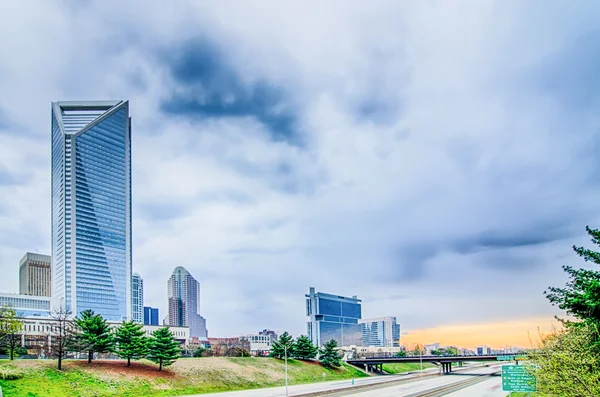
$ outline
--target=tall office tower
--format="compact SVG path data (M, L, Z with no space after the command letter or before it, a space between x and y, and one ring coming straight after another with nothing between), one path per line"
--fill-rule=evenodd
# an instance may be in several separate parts
M396 317L380 317L382 318L362 319L357 322L362 326L362 342L364 346L393 347L399 347L400 331L400 327L397 323Z
M110 321L120 321L131 317L131 133L128 101L52 102L52 258L53 298L75 316L88 308Z
M316 346L321 347L327 342L333 339L337 341L338 346L362 345L362 338L361 325L357 324L361 317L361 301L355 296L351 298L319 292L315 292L315 288L311 287L309 294L305 295L306 299L306 313L309 318L307 325L307 330L308 336Z
M144 303L143 299L144 294L143 289L143 280L137 272L132 275L132 319L136 322L142 324L144 323Z
M199 298L200 288L199 284L185 268L181 267L177 267L168 281L168 325L175 326L188 326L190 329L190 337L207 338L206 321L200 314L200 303Z
M25 295L44 296L51 297L51 257L47 255L43 255L35 253L29 253L28 251L20 261L19 266L19 280L20 282L19 293Z

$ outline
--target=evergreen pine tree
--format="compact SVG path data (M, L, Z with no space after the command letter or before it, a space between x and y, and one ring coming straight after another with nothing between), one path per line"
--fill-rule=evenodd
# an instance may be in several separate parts
M336 348L338 346L336 341L333 339L325 343L324 348L320 350L319 360L323 366L330 369L334 367L341 367L341 360Z
M151 334L153 335L149 338L148 347L148 359L159 364L159 371L162 371L162 368L170 365L180 356L181 350L178 343L173 336L168 327L164 327L158 329Z
M115 354L120 357L127 359L127 366L130 366L130 362L132 358L137 359L147 356L147 338L145 337L145 333L142 329L143 325L137 324L132 320L127 322L124 321L116 330L114 335L115 345Z
M286 354L286 350L283 346L287 346L287 357L289 358L292 354L294 346L294 342L292 337L287 331L280 335L278 340L272 344L271 349L269 356L277 358L285 358Z
M94 352L103 353L112 351L114 345L114 341L109 327L104 318L100 315L95 313L91 310L86 310L80 313L80 316L75 318L74 321L80 330L79 341L82 350L87 351L88 355L88 363L92 362Z
M307 336L301 334L297 339L294 345L293 350L292 357L297 358L303 360L307 360L315 358L318 354L318 350Z
M596 326L600 325L600 271L596 270L580 269L575 269L570 266L563 266L564 271L569 275L570 279L565 288L550 287L545 293L550 302L574 317L585 321L594 323ZM587 262L591 262L600 266L600 253L586 248L573 246L574 251ZM586 227L586 230L594 244L600 246L600 230Z

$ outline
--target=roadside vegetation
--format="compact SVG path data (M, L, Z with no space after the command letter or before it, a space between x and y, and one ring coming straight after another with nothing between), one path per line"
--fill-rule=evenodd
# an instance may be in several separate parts
M550 287L545 293L552 304L557 306L576 319L575 321L560 319L565 328L541 337L541 342L532 355L532 361L537 367L536 374L538 390L537 396L561 396L565 397L600 396L600 271L596 269L576 269L570 266L562 267L570 278L564 288ZM600 253L583 247L574 247L574 251L587 262L600 266ZM587 228L586 229L593 243L600 246L600 230Z
M392 364L384 364L382 370L389 374L397 374L409 372L413 372L420 371L421 367L420 363L396 363ZM429 363L423 363L423 369L433 368L436 365Z

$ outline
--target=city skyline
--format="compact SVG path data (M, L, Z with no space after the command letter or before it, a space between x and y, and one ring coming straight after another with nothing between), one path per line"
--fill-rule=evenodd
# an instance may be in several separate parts
M138 14L139 2L116 5L91 2L75 7L64 1L53 6L40 2L26 11L8 3L0 17L0 37L8 55L29 47L37 49L6 57L0 75L0 187L0 272L11 276L0 280L0 292L18 292L18 262L25 252L51 253L49 102L64 99L130 99L134 135L132 163L133 268L144 277L146 305L167 313L164 284L175 267L181 265L202 281L203 314L209 319L210 334L220 336L243 334L267 327L297 335L305 332L304 295L308 286L363 299L363 318L395 315L409 338L420 332L438 341L432 330L474 330L483 335L493 326L504 325L508 339L524 338L561 312L549 305L542 292L550 285L565 285L561 265L587 266L572 253L571 245L589 245L584 226L600 226L596 153L599 97L592 77L597 69L597 6L578 5L565 9L550 3L535 10L519 2L463 7L445 3L432 10L420 4L388 4L377 10L364 4L318 4L310 11L298 4L239 5L232 14L223 5L184 3L167 10L157 2L145 2L143 15Z

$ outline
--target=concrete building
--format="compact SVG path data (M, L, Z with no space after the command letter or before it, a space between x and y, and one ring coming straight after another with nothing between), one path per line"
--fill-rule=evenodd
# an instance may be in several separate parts
M53 309L51 297L24 295L20 294L0 293L0 307L9 307L15 310L17 317L42 317L46 318L50 316L51 310Z
M109 321L119 321L131 319L132 224L131 209L131 124L128 101L85 101L81 102L53 102L51 106L51 166L52 272L52 295L59 301L64 302L65 309L75 315L89 308Z
M424 345L425 351L424 355L425 354L430 354L434 351L441 349L439 348L441 347L439 342L434 342L436 343L428 344Z
M168 281L168 324L171 326L186 326L190 328L190 336L198 338L207 338L206 320L200 314L200 285L184 267L177 267Z
M138 273L134 273L132 277L132 295L131 299L132 303L132 318L134 322L140 323L144 323L144 299L143 280Z
M476 355L487 355L491 354L491 348L488 346L479 346L477 347L476 348Z
M247 341L249 344L249 351L253 353L259 352L267 352L271 350L272 343L274 339L269 335L254 335L250 334L239 337L241 341Z
M400 347L400 326L397 324L396 317L379 317L381 318L362 319L358 321L362 328L362 342L363 346L388 347Z
M159 315L158 308L156 308L148 307L144 306L144 325L159 325Z
M361 318L361 301L355 296L351 297L347 297L319 292L315 292L315 288L311 287L308 294L305 295L306 299L306 314L310 320L307 323L307 335L316 346L320 347L330 340L336 340L339 346L362 345L362 334L361 325L357 323Z
M272 330L266 329L264 329L257 334L263 336L267 336L270 338L271 342L277 340L278 338L278 336L276 332Z
M37 319L28 317L22 318L23 324L23 330L21 333L21 345L32 351L43 356L47 353L47 347L56 333L56 321L51 318L41 318ZM189 328L185 327L169 327L175 338L183 345L188 345L190 340L189 333ZM160 327L153 325L144 325L142 329L148 337ZM117 328L122 322L112 322L108 322L109 328Z
M27 252L20 261L19 266L19 293L26 295L51 297L51 256Z

